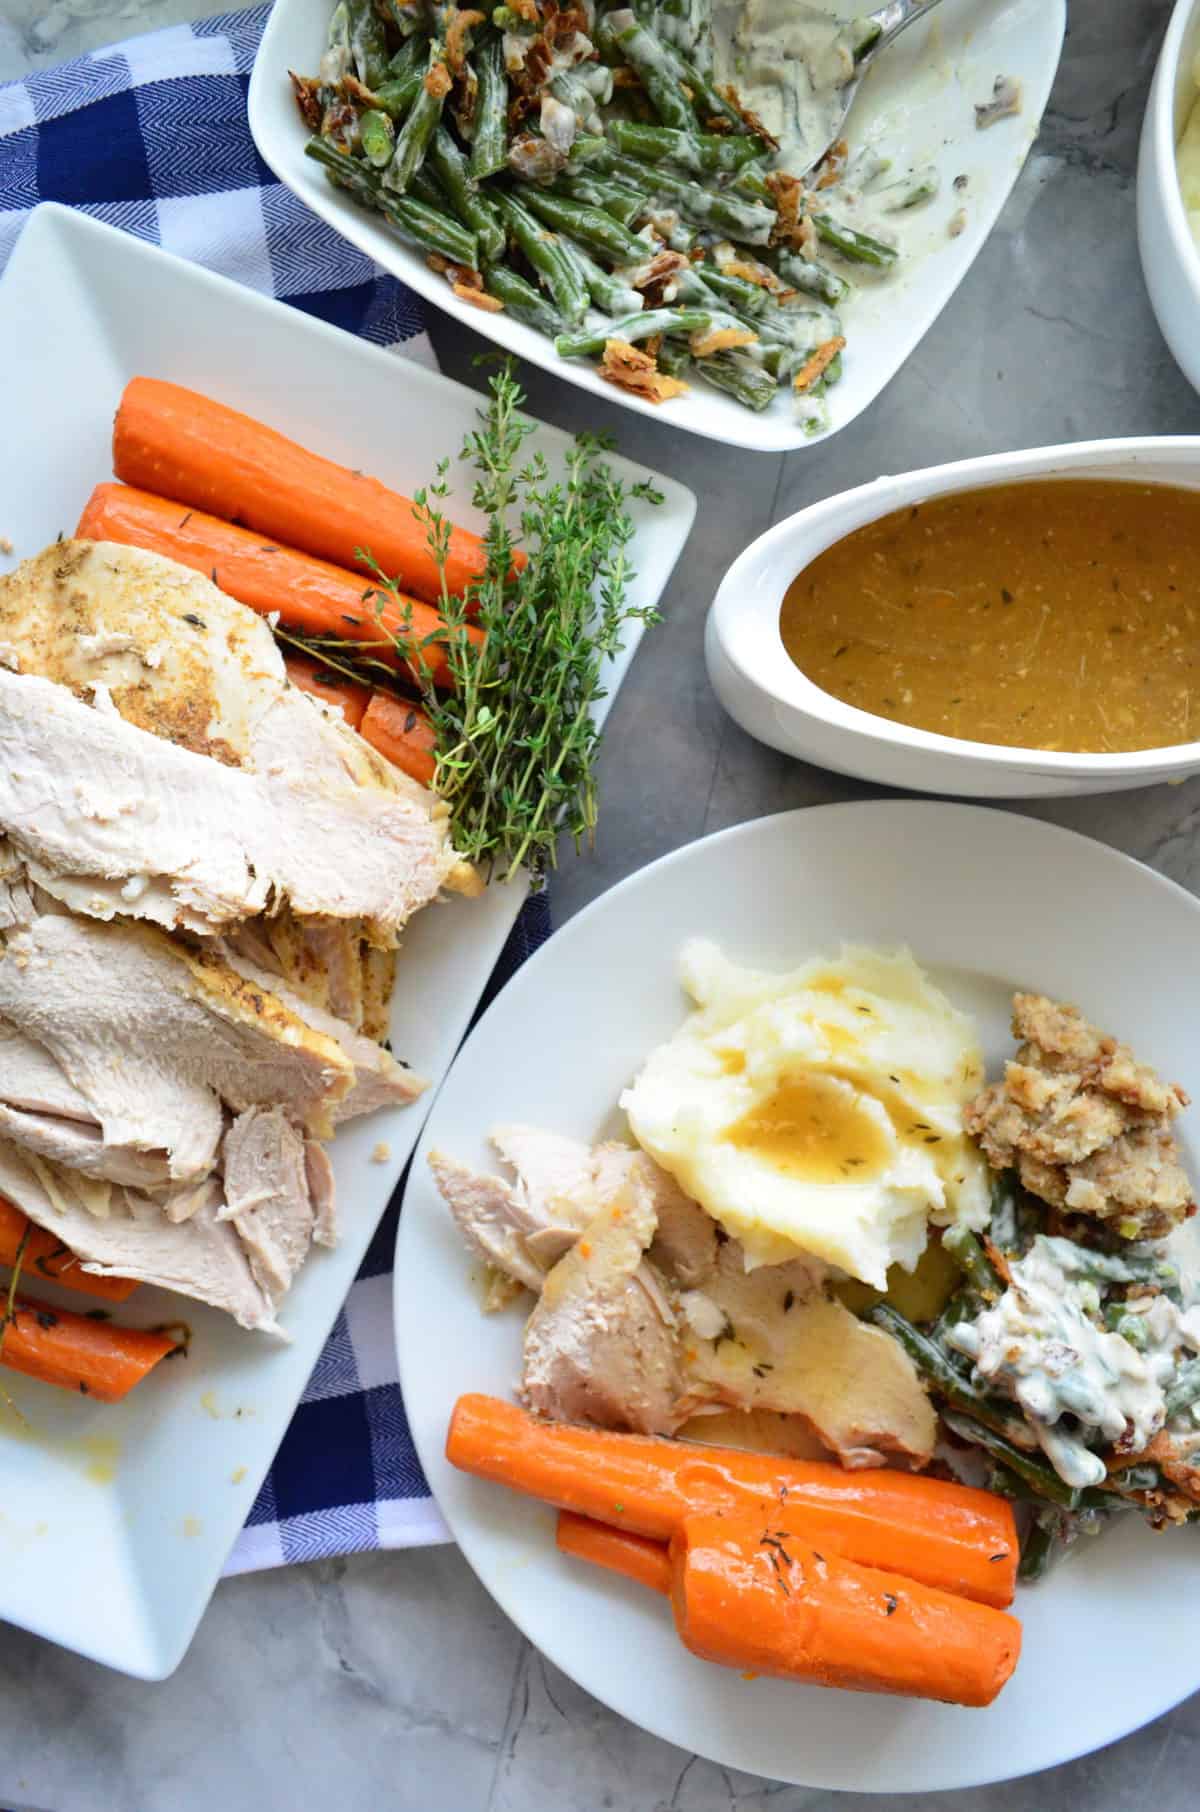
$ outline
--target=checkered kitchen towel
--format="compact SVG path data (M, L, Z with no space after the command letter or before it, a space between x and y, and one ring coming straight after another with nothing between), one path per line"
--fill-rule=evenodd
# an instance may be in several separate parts
M0 269L29 211L42 200L63 202L380 344L431 360L417 299L307 210L273 176L255 151L245 115L248 81L268 5L144 36L0 87ZM399 1390L390 1311L392 1259L401 1186L388 1210L230 1560L229 1573L350 1552L449 1540L415 1456ZM545 896L529 901L504 950L483 1005L550 931Z

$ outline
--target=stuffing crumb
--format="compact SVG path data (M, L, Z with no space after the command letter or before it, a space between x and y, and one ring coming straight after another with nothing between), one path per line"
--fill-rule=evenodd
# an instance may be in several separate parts
M793 381L794 390L802 393L808 390L825 371L845 345L845 336L838 335L831 338L817 347L797 373Z
M680 380L659 371L653 356L623 340L615 338L607 340L599 369L601 375L611 382L656 403L676 397L686 392L688 386Z
M14 544L8 536L4 535L0 535L0 554L7 556L12 554L14 550Z
M391 1158L391 1148L389 1143L385 1141L380 1141L373 1148L370 1155L372 1163L386 1163Z

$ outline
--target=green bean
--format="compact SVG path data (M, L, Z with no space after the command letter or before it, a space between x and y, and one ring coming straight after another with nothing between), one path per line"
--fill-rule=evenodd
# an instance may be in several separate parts
M397 81L422 72L425 56L424 47L419 37L415 35L406 39L387 64L387 78L392 81Z
M427 162L414 175L409 191L410 196L438 209L446 210L448 198L443 188Z
M392 122L387 113L378 109L367 109L359 117L360 140L364 157L372 167L382 169L390 162L394 149L395 135Z
M617 338L633 343L653 337L658 334L687 336L704 331L719 323L721 319L708 310L686 309L656 309L642 312L608 324L601 330L588 329L574 334L560 335L555 344L558 355L565 358L601 356L608 339Z
M694 362L690 349L685 341L664 339L658 351L656 362L660 370L668 376L680 377L693 366Z
M644 210L645 204L642 195L603 178L593 176L584 169L577 172L569 169L557 177L547 192L565 196L591 207L602 209L627 228Z
M772 192L762 172L751 163L740 170L730 185L730 191L750 199L773 205ZM740 143L745 141L735 140Z
M760 413L773 402L778 392L776 380L763 366L746 356L739 357L735 351L725 351L704 358L698 362L697 369L711 384L731 395L745 406Z
M644 299L640 292L617 276L608 272L581 247L572 241L567 241L578 264L594 305L613 317L622 318L636 313L644 307Z
M347 0L349 14L351 51L358 77L362 84L373 91L384 81L387 65L387 54L383 21L375 9L374 0Z
M484 275L485 290L503 303L507 314L549 335L555 335L563 329L562 319L545 295L505 264L497 263L486 268Z
M1018 1567L1018 1578L1027 1584L1042 1578L1050 1566L1056 1550L1062 1545L1062 1523L1057 1513L1041 1510L1036 1513L1022 1542Z
M422 90L424 77L422 71L416 70L395 79L388 80L374 94L375 105L388 114L393 121L402 119L409 113Z
M999 1459L1041 1497L1066 1509L1073 1510L1079 1507L1081 1493L1064 1482L1049 1464L1018 1447L992 1428L966 1415L944 1410L943 1419L947 1426L962 1439L979 1446Z
M715 119L724 119L735 134L752 134L752 130L735 106L720 94L707 75L694 60L677 56L676 63L683 81L692 94L694 110L701 123L706 125Z
M935 1391L962 1412L992 1429L1018 1452L1016 1442L1026 1437L1032 1446L1033 1438L1022 1422L1008 1412L1004 1405L982 1393L957 1369L933 1339L918 1330L887 1303L879 1303L869 1311L868 1318L893 1336L905 1350Z
M681 294L722 299L740 314L751 317L761 316L770 308L775 306L767 289L743 278L723 272L719 267L707 261L701 265L692 265L679 273Z
M1200 1396L1200 1359L1194 1359L1178 1366L1173 1380L1165 1393L1165 1410L1168 1421L1193 1404Z
M761 140L744 136L704 134L695 130L683 131L617 119L608 123L607 136L620 152L654 163L665 160L694 173L739 171L747 164L766 153L767 148Z
M648 99L664 125L684 132L694 129L695 115L691 104L683 89L672 52L631 12L624 10L608 14L597 26L597 36L614 40L629 64L635 69Z
M416 98L398 134L394 156L383 176L384 187L392 193L403 194L410 186L413 176L424 160L432 137L441 117L445 95L436 91L437 83L431 88L430 83L435 71L444 68L444 48L439 40L434 39L430 44L425 75Z
M430 10L423 0L386 0L392 21L403 38L407 40L419 34L428 32L431 21Z
M1152 1464L1134 1465L1111 1473L1105 1486L1098 1489L1097 1495L1110 1501L1115 1498L1119 1501L1131 1499L1145 1493L1162 1491L1166 1484L1159 1468ZM1089 1501L1091 1494L1085 1491L1081 1496L1085 1502Z
M822 396L840 381L844 373L842 353L840 349L829 362L819 377L809 390L810 395Z
M711 190L666 170L661 166L648 165L611 150L597 160L597 166L626 185L641 190L649 201L660 198L674 204L687 218L705 227L722 231L748 244L767 244L777 219L777 211L755 202L739 199L728 191Z
M895 262L898 255L896 248L873 237L836 221L828 214L812 216L819 238L847 259L881 268L888 268Z
M333 88L349 73L353 64L353 56L351 44L351 21L347 0L338 0L329 21L326 50L322 58L320 70L320 80L325 87Z
M547 233L541 223L515 195L497 191L494 200L508 232L541 281L549 290L558 311L569 327L576 325L587 311L588 291L577 266L553 235Z
M563 233L615 264L639 264L650 255L650 248L604 210L590 207L574 199L549 192L530 183L518 183L515 192L524 205L555 231Z
M1096 1250L1060 1236L1042 1236L1045 1248L1056 1262L1071 1275L1096 1281L1114 1283L1148 1282L1163 1286L1177 1286L1179 1281L1178 1268L1155 1250L1146 1252L1128 1248L1124 1252L1107 1253Z
M444 124L438 123L430 143L429 159L455 214L477 235L481 260L492 263L503 257L507 237L489 197L477 190L469 175L467 161Z
M878 192L878 200L885 212L894 213L907 211L937 196L940 186L940 176L936 167L931 165L912 173L900 181Z
M478 83L470 159L470 172L475 181L481 181L503 169L507 163L508 149L507 109L508 105L508 85L502 41L498 37L490 36L476 51L473 64Z
M658 29L667 40L685 54L704 59L706 65L711 66L712 44L712 23L711 0L660 0L657 10Z
M1005 1285L973 1232L963 1226L952 1226L943 1233L942 1241L943 1249L948 1252L976 1293L987 1301L995 1301L1004 1293Z
M1140 1353L1146 1351L1149 1344L1149 1333L1144 1317L1130 1312L1124 1302L1112 1302L1105 1308L1103 1320L1107 1329L1119 1335Z
M310 139L305 147L306 154L324 166L331 180L380 212L403 237L454 262L473 268L478 264L477 238L448 215L424 201L389 194L382 188L379 177L366 166L318 136Z

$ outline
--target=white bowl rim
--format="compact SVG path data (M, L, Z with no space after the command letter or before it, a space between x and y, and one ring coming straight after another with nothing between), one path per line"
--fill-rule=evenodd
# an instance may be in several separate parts
M917 750L953 762L1040 776L1153 779L1200 765L1200 739L1153 749L1107 753L1057 751L975 742L896 723L836 699L803 674L788 655L777 626L784 588L820 553L842 536L821 539L822 530L859 500L878 498L879 508L860 527L917 498L918 487L929 495L946 495L1044 476L1068 479L1075 468L1099 461L1130 467L1103 481L1137 482L1136 459L1161 454L1192 455L1196 469L1196 489L1200 492L1200 435L1103 438L973 457L879 478L809 505L772 527L744 549L725 574L709 612L725 656L746 682L780 711L796 713L883 749ZM814 549L777 592L770 586L743 608L746 616L775 619L772 653L780 658L769 674L743 661L722 627L736 607L730 599L744 588L749 567L776 561L802 536ZM1177 477L1159 481L1148 471L1144 480L1186 489ZM951 475L963 482L938 484Z
M1194 19L1200 14L1200 0L1176 0L1161 47L1148 105L1148 123L1152 153L1153 172L1162 201L1164 220L1180 260L1200 302L1200 250L1189 225L1177 169L1177 139L1174 114L1175 91L1183 44ZM1200 101L1200 88L1196 89L1196 99Z

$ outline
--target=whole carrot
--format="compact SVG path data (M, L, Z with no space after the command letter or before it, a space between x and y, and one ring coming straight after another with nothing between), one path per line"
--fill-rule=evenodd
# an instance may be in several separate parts
M11 1315L3 1324L0 1365L54 1385L105 1402L117 1402L129 1393L179 1343L164 1333L126 1328L70 1312L18 1295Z
M427 786L432 784L436 768L434 730L429 718L420 706L401 699L377 688L372 694L359 726L360 732L377 751L416 780Z
M686 1515L771 1508L818 1517L823 1539L845 1558L861 1564L893 1566L901 1552L908 1577L998 1607L1012 1602L1019 1545L1011 1505L991 1494L943 1480L888 1470L848 1472L835 1465L545 1422L500 1399L470 1393L458 1399L447 1434L446 1457L459 1468L503 1483L555 1505L661 1541L670 1540Z
M27 1278L36 1275L88 1295L117 1302L127 1299L137 1287L137 1280L94 1275L84 1270L77 1256L51 1234L31 1224L26 1214L5 1198L0 1196L0 1265L12 1267L20 1260L23 1275Z
M667 1544L567 1511L560 1511L557 1519L556 1542L560 1551L630 1578L664 1595L670 1595L672 1570Z
M926 1698L975 1708L991 1704L1014 1670L1022 1647L1020 1623L1006 1612L936 1589L892 1571L860 1565L814 1546L783 1517L689 1516L671 1544L671 1598L679 1637L693 1654L720 1665L838 1688Z
M347 567L372 571L360 557L365 551L390 578L433 603L441 597L441 576L427 540L428 528L411 500L373 478L326 459L240 412L178 385L138 376L127 385L116 416L113 440L113 472L127 483L248 527L259 535ZM480 538L456 527L451 534L445 572L450 591L457 595L482 576L487 561Z
M211 579L219 588L264 617L276 612L283 626L299 634L370 644L370 655L401 671L407 667L395 641L412 650L417 667L423 659L436 685L447 685L449 678L445 647L434 640L443 622L435 609L425 602L366 584L361 577L178 502L124 485L105 483L96 486L78 522L77 537L134 546L173 559ZM482 637L473 628L468 633L477 646Z

